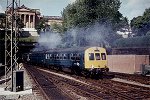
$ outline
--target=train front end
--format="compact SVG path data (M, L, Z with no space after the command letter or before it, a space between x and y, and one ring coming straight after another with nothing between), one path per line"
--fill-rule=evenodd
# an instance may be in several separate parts
M109 68L107 66L107 56L106 49L101 47L93 47L86 49L84 55L84 63L85 69L87 69L89 71L91 72L89 73L96 74L107 72L109 71Z

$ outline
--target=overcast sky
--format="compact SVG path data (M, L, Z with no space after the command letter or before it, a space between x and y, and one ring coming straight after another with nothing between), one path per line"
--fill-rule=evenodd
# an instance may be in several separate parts
M63 9L64 8L70 3L74 2L76 0L20 0L22 6L22 4L23 4L28 7L31 8L40 9L42 15L55 16L61 16L61 12ZM121 7L119 11L124 15L122 16L128 17L129 21L130 20L134 17L136 17L142 15L146 8L150 8L150 0L121 0L121 3L122 1ZM6 8L6 1L8 0L0 0L0 12L4 12L4 11ZM12 0L9 0L9 2L12 2Z

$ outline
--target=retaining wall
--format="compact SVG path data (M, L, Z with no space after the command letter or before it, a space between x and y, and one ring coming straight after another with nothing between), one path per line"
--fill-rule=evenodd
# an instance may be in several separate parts
M108 64L107 64L111 72L115 72L124 73L132 74L141 72L141 64L148 64L149 66L149 55L108 55Z

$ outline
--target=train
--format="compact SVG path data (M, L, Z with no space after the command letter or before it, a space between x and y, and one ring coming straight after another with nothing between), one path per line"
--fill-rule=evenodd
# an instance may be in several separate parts
M52 68L62 70L66 69L70 70L71 73L80 74L87 75L85 76L90 76L101 75L108 72L109 70L108 66L107 65L107 56L106 49L102 47L79 47L75 48L71 48L57 49L53 49L45 51L36 51L24 54L23 55L22 59L28 63L32 64L41 65L48 68Z

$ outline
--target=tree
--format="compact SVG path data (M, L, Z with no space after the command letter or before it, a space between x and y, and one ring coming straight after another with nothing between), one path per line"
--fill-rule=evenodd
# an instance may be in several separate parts
M63 28L61 24L53 23L51 26L51 30L54 32L61 33L63 32Z
M76 0L76 2L72 4L70 4L64 9L62 14L63 18L64 24L66 27L67 28L79 26L80 27L86 26L90 24L96 22L94 21L98 21L102 23L109 23L107 22L115 23L119 23L121 18L122 18L122 14L118 11L120 7L120 3L121 4L119 0Z
M48 20L44 18L40 18L38 25L35 26L39 33L40 33L41 30L45 30L47 26L46 24L46 20Z
M147 34L148 31L149 33L150 29L150 7L148 10L147 8L143 14L143 16L139 16L132 19L131 22L131 26L133 33L137 36L143 36Z
M122 27L126 26L124 25L127 25L122 22L126 20L119 11L120 5L121 4L120 0L76 0L73 4L69 4L63 11L62 14L64 30L77 27L81 28L85 27L90 28L87 26L92 25L95 23L98 23L106 27L111 27L112 30L105 34L104 35L107 41L108 40L110 44L111 43L117 38L121 37L117 35L116 32L118 30ZM128 23L127 21L126 23ZM82 33L81 34L82 36Z

